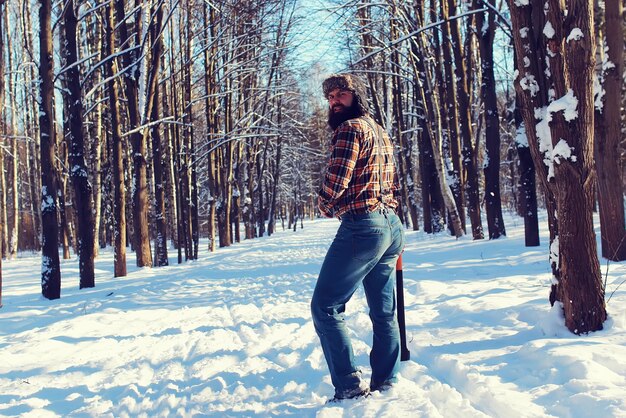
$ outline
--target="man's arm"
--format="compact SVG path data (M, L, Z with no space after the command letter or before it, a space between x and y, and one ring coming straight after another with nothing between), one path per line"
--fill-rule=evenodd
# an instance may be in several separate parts
M323 215L327 217L332 217L334 206L347 188L359 155L359 136L363 134L353 126L349 124L342 124L335 132L331 157L327 166L325 177L321 190L319 192L318 205Z

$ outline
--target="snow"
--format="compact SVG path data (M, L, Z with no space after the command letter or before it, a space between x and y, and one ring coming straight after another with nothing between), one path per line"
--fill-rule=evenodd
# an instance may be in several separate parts
M546 21L546 23L543 30L543 34L549 39L553 38L555 34L555 31L550 21Z
M564 139L560 139L558 143L553 147L552 154L552 160L556 163L560 163L562 159L569 160L573 162L577 161L576 155L572 155L573 150Z
M42 188L42 197L41 212L44 213L54 209L55 207L55 202L53 196L50 195L47 189L47 186L43 185Z
M376 393L368 399L325 405L333 391L319 342L310 320L309 302L321 262L339 224L336 220L305 221L304 228L248 241L211 253L201 253L199 260L178 265L172 256L169 267L137 269L132 252L128 251L128 277L113 278L113 251L104 249L96 261L96 288L78 290L78 260L62 260L63 287L61 300L47 301L40 296L40 255L25 253L3 263L4 286L0 325L0 416L81 417L189 416L406 417L586 417L590 415L614 417L626 416L626 286L617 287L626 280L626 264L610 263L607 279L607 296L616 291L607 307L610 316L603 331L584 336L573 335L564 327L561 310L547 303L551 278L545 213L541 218L541 247L524 248L523 219L506 216L508 237L491 241L407 231L407 246L403 257L408 345L412 360L402 363L400 383L386 393ZM368 355L372 334L364 296L360 289L348 305L346 321L352 336L356 360L369 379Z
M564 117L566 121L571 121L577 118L578 114L577 110L578 100L575 96L572 89L568 89L567 93L559 99L554 101L549 105L547 110L549 115L549 119L551 120L551 114L560 111L564 111Z
M556 153L553 148L550 126L552 119L552 114L558 112L563 111L565 120L569 122L577 118L578 115L577 110L578 101L570 88L567 93L562 97L550 103L548 106L541 109L535 109L535 116L539 121L536 126L537 135L539 144L539 149L544 155L544 162L548 168L548 172L547 179L549 180L554 177L554 167L555 157L557 157L556 162L560 162L558 155L575 162L577 157L571 155L571 151L566 142L560 139Z
M601 113L603 112L604 101L604 97L606 93L600 80L597 74L594 72L593 79L594 105L594 108Z
M567 44L568 43L573 40L574 41L579 41L579 40L584 38L583 31L579 28L573 28L570 33L566 39Z
M515 142L518 147L522 147L525 148L529 147L529 145L525 127L524 123L522 122L516 131Z
M531 96L532 97L536 96L540 89L538 84L533 74L525 73L524 77L520 80L520 85L523 90L527 90L530 92Z
M524 27L519 30L521 38L526 38L528 37L529 29L528 27Z

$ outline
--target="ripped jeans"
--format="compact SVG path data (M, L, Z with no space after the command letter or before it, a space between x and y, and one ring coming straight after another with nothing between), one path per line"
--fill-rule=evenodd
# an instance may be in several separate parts
M323 262L311 303L311 310L315 328L319 337L337 397L368 387L361 379L361 373L355 365L352 347L344 319L345 306L361 283L363 284L373 326L373 342L370 354L370 363L372 371L370 386L374 388L395 381L399 365L400 341L398 325L396 317L395 274L396 261L404 246L403 226L397 215L391 211L382 210L364 214L342 216L342 222Z

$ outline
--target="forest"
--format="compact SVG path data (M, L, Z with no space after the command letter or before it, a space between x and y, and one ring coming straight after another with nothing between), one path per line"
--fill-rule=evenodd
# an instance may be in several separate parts
M101 248L114 248L114 276L127 275L126 251L135 252L137 267L167 266L168 252L177 251L178 263L283 229L303 228L303 219L317 217L316 199L331 139L320 84L331 68L360 75L366 81L375 118L394 140L402 195L400 215L407 229L492 240L507 235L502 211L514 212L524 219L526 246L539 246L538 212L546 210L550 232L550 254L545 254L553 275L550 303L562 303L567 327L577 334L601 329L606 316L600 260L626 260L623 184L624 93L624 17L622 1L450 0L408 1L403 0L307 2L303 0L114 0L102 1L0 0L0 242L5 264L22 251L42 252L41 286L44 298L59 299L61 286L60 258L79 258L80 288L95 287L94 262ZM300 56L304 37L315 43L325 30L334 32L332 51L313 64L303 65ZM322 23L308 20L304 3L323 9L327 17ZM601 253L596 252L593 213L600 215ZM200 238L208 238L208 248L200 248Z

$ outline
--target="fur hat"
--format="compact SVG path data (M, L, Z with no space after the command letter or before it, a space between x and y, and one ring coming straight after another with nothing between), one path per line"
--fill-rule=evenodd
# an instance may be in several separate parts
M336 90L334 89L348 90L354 93L360 93L365 94L366 92L365 86L362 80L358 77L354 75L350 74L333 74L328 77L324 80L322 85L323 89L324 96L327 98L331 91Z
M324 96L326 99L332 91L336 89L351 91L365 112L366 114L369 109L367 97L367 92L365 84L361 78L355 75L346 73L342 74L332 74L323 81L322 85Z

